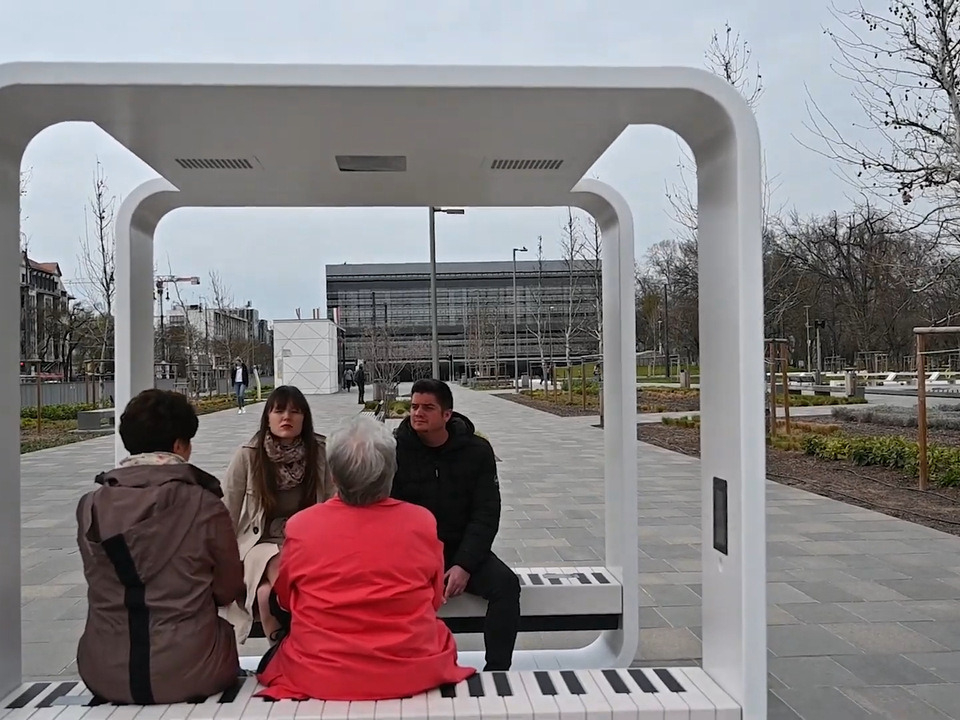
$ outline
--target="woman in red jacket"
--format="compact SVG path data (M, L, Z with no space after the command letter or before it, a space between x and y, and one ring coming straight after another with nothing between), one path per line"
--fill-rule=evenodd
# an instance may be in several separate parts
M375 700L405 697L468 678L475 670L458 666L454 637L435 613L443 602L443 553L433 516L427 509L389 498L396 465L395 440L383 424L359 415L327 440L327 460L338 495L327 502L302 510L288 520L275 588L277 604L291 613L290 630L258 676L265 689L259 694L276 699Z

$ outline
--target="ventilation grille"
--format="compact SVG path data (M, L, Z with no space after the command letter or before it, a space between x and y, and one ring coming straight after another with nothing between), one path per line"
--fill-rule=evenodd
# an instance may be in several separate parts
M244 158L176 158L175 161L182 169L197 170L248 170L253 169L252 163L248 160Z
M335 157L340 172L405 172L407 167L407 156L397 155L339 155Z
M563 159L494 159L491 165L491 170L558 170L563 164Z

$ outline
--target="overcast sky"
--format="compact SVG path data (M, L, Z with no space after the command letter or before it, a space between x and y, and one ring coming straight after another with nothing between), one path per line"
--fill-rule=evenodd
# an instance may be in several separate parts
M802 146L796 139L815 140L804 127L806 87L832 119L847 127L857 116L846 84L829 69L833 48L822 28L833 23L826 0L685 0L674 4L641 0L243 0L0 0L0 62L29 60L231 62L591 65L702 65L712 32L728 21L750 43L766 87L757 112L770 173L779 177L776 203L808 213L835 209L847 190L828 161ZM251 300L267 319L292 317L295 308L323 307L323 266L328 263L427 261L427 210L184 210L167 217L158 230L157 259L160 271L202 276L206 287L209 269L219 270L238 301ZM67 123L42 132L27 149L23 164L33 172L24 208L31 255L42 261L59 261L69 279L76 279L78 250L96 159L102 160L111 190L120 198L154 173L97 127ZM676 231L664 195L665 184L676 181L680 147L671 132L648 128L628 129L590 172L618 188L630 203L636 219L637 254ZM562 211L485 209L437 219L439 261L505 260L515 245L534 247L541 234L547 256L557 257ZM284 263L297 247L303 262ZM202 251L193 249L201 236L207 240ZM842 9L854 0L835 0Z

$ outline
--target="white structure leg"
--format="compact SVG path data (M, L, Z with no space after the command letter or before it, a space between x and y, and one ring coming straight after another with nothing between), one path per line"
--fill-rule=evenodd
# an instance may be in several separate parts
M119 435L120 416L129 400L142 390L154 387L154 235L158 222L170 208L157 209L158 200L177 190L168 181L160 179L153 179L142 184L126 197L118 211L116 221L115 377L115 394L114 399L116 411L115 458L117 464L127 454Z
M19 360L20 313L13 309L20 307L19 292L19 186L20 154L6 157L0 145L0 240L0 272L7 282L0 282L0 306L6 309L0 313L0 337L5 338L0 347L0 406L11 410L0 414L0 465L4 482L3 501L0 506L0 617L4 618L5 627L0 636L0 689L5 691L21 682L21 488L20 484L19 413L11 409L20 407L18 370Z
M702 581L702 626L703 668L742 705L745 720L766 718L767 679L766 666L766 565L763 325L760 165L759 139L755 122L738 97L723 106L724 114L715 124L719 132L691 145L697 161L700 342L701 363ZM722 551L724 526L727 547Z

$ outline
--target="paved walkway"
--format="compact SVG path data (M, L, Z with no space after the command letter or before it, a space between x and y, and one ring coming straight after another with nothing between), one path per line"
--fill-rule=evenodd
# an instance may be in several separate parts
M842 720L849 718L960 719L960 538L772 483L768 485L769 652L771 719ZM507 562L546 566L599 561L603 550L602 435L593 418L558 418L487 394L457 389L457 406L491 439L500 458L505 510L496 549ZM85 611L83 579L76 550L74 510L78 496L91 487L94 474L112 464L111 439L99 439L23 457L23 590L24 676L76 675L75 650ZM637 457L640 474L641 650L638 663L696 661L700 654L699 629L700 508L698 460L642 444ZM243 416L228 412L202 417L195 461L214 473L223 473L234 449L256 430L259 406ZM358 407L351 394L313 399L318 429L327 430ZM521 647L561 645L572 637L523 635ZM465 638L463 647L477 647L475 638Z

